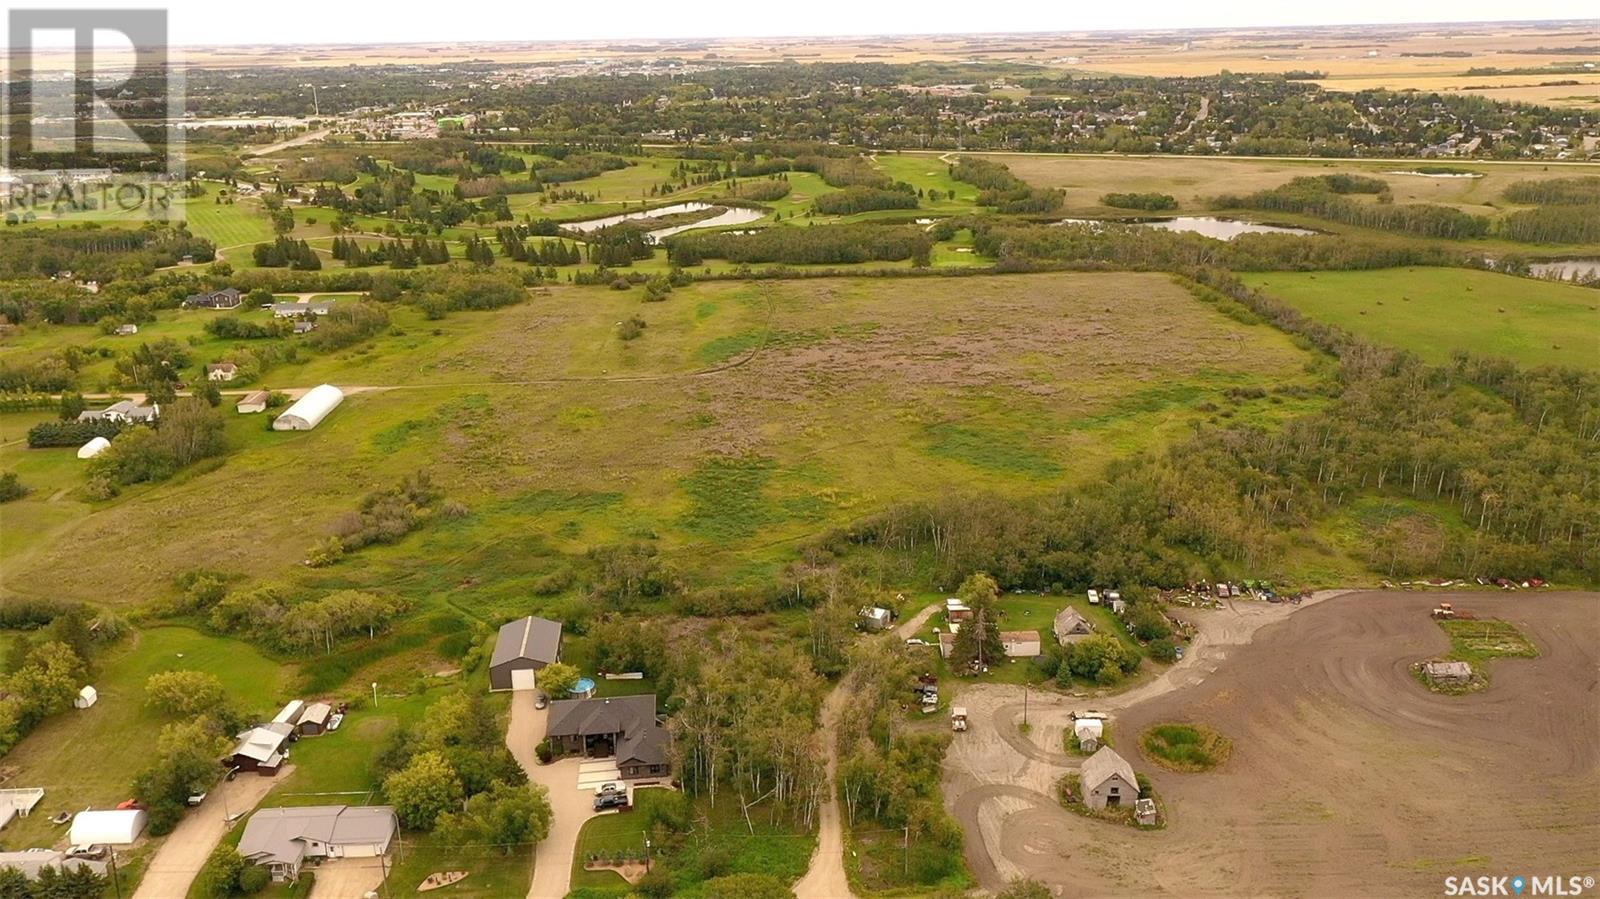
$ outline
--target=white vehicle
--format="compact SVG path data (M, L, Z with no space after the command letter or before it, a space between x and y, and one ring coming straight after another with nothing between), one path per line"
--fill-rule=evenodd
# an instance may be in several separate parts
M330 717L327 727L328 732L336 731L342 724L344 716L341 714L336 713Z
M1100 595L1098 590L1094 589L1088 589L1087 594L1088 600L1091 605L1098 605L1100 602Z
M905 641L907 646L924 646L928 645L927 642L920 638L909 638Z
M625 793L625 786L620 782L613 781L598 785L595 789L595 795L600 796L612 793Z
M952 707L951 712L952 731L963 732L967 730L967 710L963 707Z
M1109 603L1113 603L1121 600L1121 596L1119 591L1108 591L1105 595L1105 600Z

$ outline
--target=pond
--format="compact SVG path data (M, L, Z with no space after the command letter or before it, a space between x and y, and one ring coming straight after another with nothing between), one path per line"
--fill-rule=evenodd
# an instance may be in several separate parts
M717 208L715 204L700 202L685 202L649 210L614 215L583 221L562 224L565 229L585 233L626 221L659 218ZM767 215L766 210L744 207L728 206L720 214L692 223L658 229L647 233L654 242L666 237L689 230L751 223Z
M1204 216L1179 216L1171 218L1153 219L1104 220L1084 219L1065 219L1056 224L1103 224L1108 223L1137 225L1164 230L1195 233L1221 240L1230 240L1242 234L1257 233L1269 233L1311 236L1320 233L1310 229Z
M1536 277L1569 280L1576 278L1593 278L1600 277L1600 258L1578 258L1572 259L1530 263L1530 273Z

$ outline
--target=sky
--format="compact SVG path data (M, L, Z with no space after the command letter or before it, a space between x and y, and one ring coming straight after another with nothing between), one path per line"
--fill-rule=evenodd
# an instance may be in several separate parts
M412 0L382 3L320 0L280 0L239 13L239 9L211 0L171 0L167 4L108 0L74 3L57 0L14 0L7 8L168 8L171 43L187 47L253 44L386 43L564 40L1062 31L1597 18L1600 11L1593 0L1529 0L1512 5L1499 0L1348 0L1314 3L1285 3L1280 0L1144 0L1138 3L1084 2L1080 0L1019 0L977 5L969 0L814 0L799 4L732 0L694 0L677 3L654 0L612 0L602 3L531 2L527 0L480 0L460 5Z

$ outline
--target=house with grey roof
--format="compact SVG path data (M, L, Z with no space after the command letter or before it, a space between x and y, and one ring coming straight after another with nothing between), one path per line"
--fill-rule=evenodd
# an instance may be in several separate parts
M160 414L159 404L144 406L129 400L123 400L99 410L85 410L79 413L78 422L101 420L128 423L153 424Z
M656 698L653 694L606 698L559 700L551 703L548 710L546 736L564 752L602 758L614 756L622 776L627 779L664 777L670 774L670 762L667 755L667 736L656 717Z
M559 622L535 616L528 616L503 625L500 629L491 658L489 673L491 692L535 688L535 672L559 659L563 627Z
M104 862L68 857L63 851L52 849L30 849L23 851L0 852L0 868L16 868L30 881L38 879L43 868L52 867L57 868L64 873L82 868L86 868L98 875L104 875L106 866Z
M185 298L182 304L185 308L229 309L234 309L241 305L242 299L241 293L238 289L230 287L214 291L208 291L192 294Z
M294 318L309 315L320 316L327 315L333 308L335 304L333 301L320 301L316 302L277 302L272 305L272 314L278 318Z
M392 807L330 805L261 809L251 816L240 838L238 852L250 863L267 866L274 882L298 880L302 865L308 862L341 858L371 858L386 855L399 827Z
M1059 612L1055 617L1053 624L1053 632L1057 639L1059 644L1064 645L1093 633L1094 628L1076 608L1069 606Z
M1140 792L1135 771L1129 763L1109 746L1103 746L1083 763L1080 772L1080 787L1084 803L1091 809L1101 809L1134 803Z
M231 755L224 759L224 765L244 771L253 771L265 776L274 776L288 756L287 744L295 734L295 724L291 721L273 721L250 729L238 735L238 742Z

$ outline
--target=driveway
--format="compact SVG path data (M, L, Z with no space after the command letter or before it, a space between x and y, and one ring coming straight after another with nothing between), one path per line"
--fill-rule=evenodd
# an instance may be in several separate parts
M845 689L849 679L847 674L826 699L821 714L820 733L825 759L826 779L830 786L827 800L819 809L818 842L806 873L792 888L797 899L843 899L852 895L843 861L844 849L837 791L834 785L837 762L837 723L839 714L853 694ZM935 602L900 624L894 632L897 637L904 639L916 634L943 603Z
M579 789L577 783L581 758L574 757L558 760L548 765L540 765L533 749L543 740L546 729L547 710L534 709L535 690L524 690L513 693L506 744L532 782L547 787L552 813L550 834L536 846L534 872L528 895L529 899L558 899L569 893L573 858L579 832L586 821L594 816L592 792Z
M376 858L345 858L325 861L307 870L314 871L315 881L307 899L360 899L368 893L379 890L386 874L387 861Z
M278 782L293 771L293 765L283 768L277 777L268 777L242 772L232 781L223 781L213 788L201 806L188 813L157 850L132 899L164 899L186 895L191 883L212 851L228 831L224 810L235 815L253 809Z

